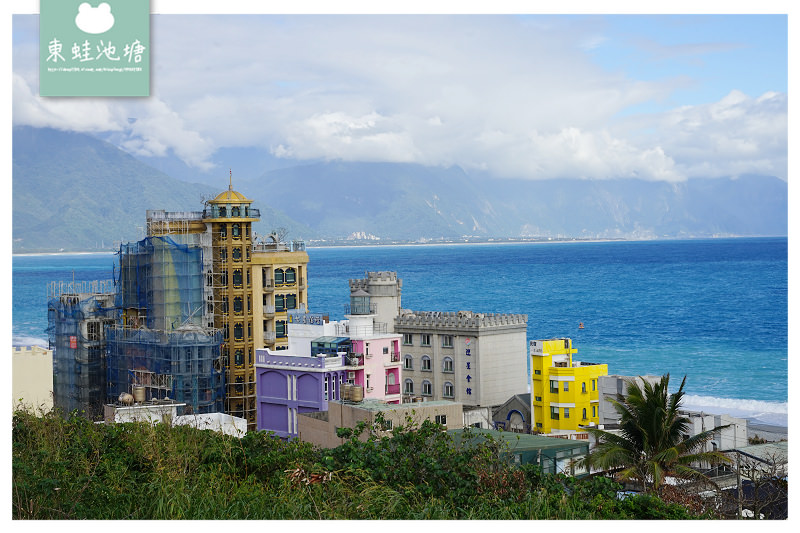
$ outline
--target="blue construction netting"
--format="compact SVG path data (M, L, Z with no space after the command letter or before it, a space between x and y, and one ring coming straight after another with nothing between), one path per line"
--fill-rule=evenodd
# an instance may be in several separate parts
M135 388L142 388L146 401L170 399L187 404L186 412L178 414L223 412L225 388L224 369L220 359L221 331L188 326L172 331L163 331L116 326L106 329L107 357L107 394L109 401L115 401L122 392L133 393Z
M123 309L139 309L146 312L146 324L137 324L153 329L173 330L189 323L201 325L204 305L204 280L202 247L177 243L168 236L151 236L137 242L122 244L119 251L119 268L117 274L118 298L117 305Z
M101 415L105 398L106 374L105 361L105 327L116 323L118 311L114 305L114 293L95 294L77 293L64 293L48 299L48 335L50 347L53 351L53 382L54 406L68 414L76 410L92 418Z

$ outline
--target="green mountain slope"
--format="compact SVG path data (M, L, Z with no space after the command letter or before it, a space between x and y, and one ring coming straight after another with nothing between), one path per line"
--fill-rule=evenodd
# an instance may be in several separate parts
M179 211L198 211L203 209L203 199L213 196L227 187L227 176L221 176L219 187L178 181L150 167L112 145L88 135L55 130L26 127L14 127L13 135L13 252L56 251L62 249L69 251L112 249L115 242L136 240L143 236L147 209L161 209ZM285 215L257 203L263 217L254 230L263 235L276 227L283 226L300 232L303 228Z

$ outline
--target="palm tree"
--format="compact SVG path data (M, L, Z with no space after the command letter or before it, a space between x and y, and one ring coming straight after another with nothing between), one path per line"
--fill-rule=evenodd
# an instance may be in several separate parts
M618 395L616 399L609 399L621 417L619 432L611 432L593 428L586 429L599 440L597 445L581 462L585 467L603 470L621 468L619 475L620 479L640 482L645 492L657 492L667 475L678 478L710 480L688 465L703 461L713 464L730 460L718 451L704 451L704 446L716 432L728 426L720 426L693 436L688 436L689 420L678 412L684 395L685 375L678 391L668 394L669 374L665 374L655 385L642 379L643 385L634 380L627 381L627 395Z

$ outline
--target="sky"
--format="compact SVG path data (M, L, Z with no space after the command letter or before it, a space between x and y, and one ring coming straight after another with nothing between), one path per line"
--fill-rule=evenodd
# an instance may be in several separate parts
M147 98L43 98L38 96L38 23L36 15L13 15L12 123L114 136L126 152L148 156L175 156L197 170L211 171L213 152L226 147L258 147L290 163L311 160L388 161L448 167L455 165L495 177L533 179L570 178L598 179L631 178L677 182L693 178L761 174L788 180L788 15L696 15L295 15L161 14L151 17L151 96Z

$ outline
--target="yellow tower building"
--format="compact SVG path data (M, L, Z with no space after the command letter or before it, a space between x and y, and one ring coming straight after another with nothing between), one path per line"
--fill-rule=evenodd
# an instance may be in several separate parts
M223 343L221 347L221 356L226 369L226 404L225 411L229 414L247 419L249 430L255 428L256 406L256 393L254 355L254 333L252 279L252 224L259 219L259 212L251 208L252 200L230 188L207 202L203 221L210 227L212 254L212 281L214 309L214 327L223 331Z
M607 365L577 361L572 358L577 352L569 338L529 341L532 376L531 411L533 419L533 429L543 433L568 433L582 430L580 426L596 426L599 419L599 404L598 377L609 374Z

